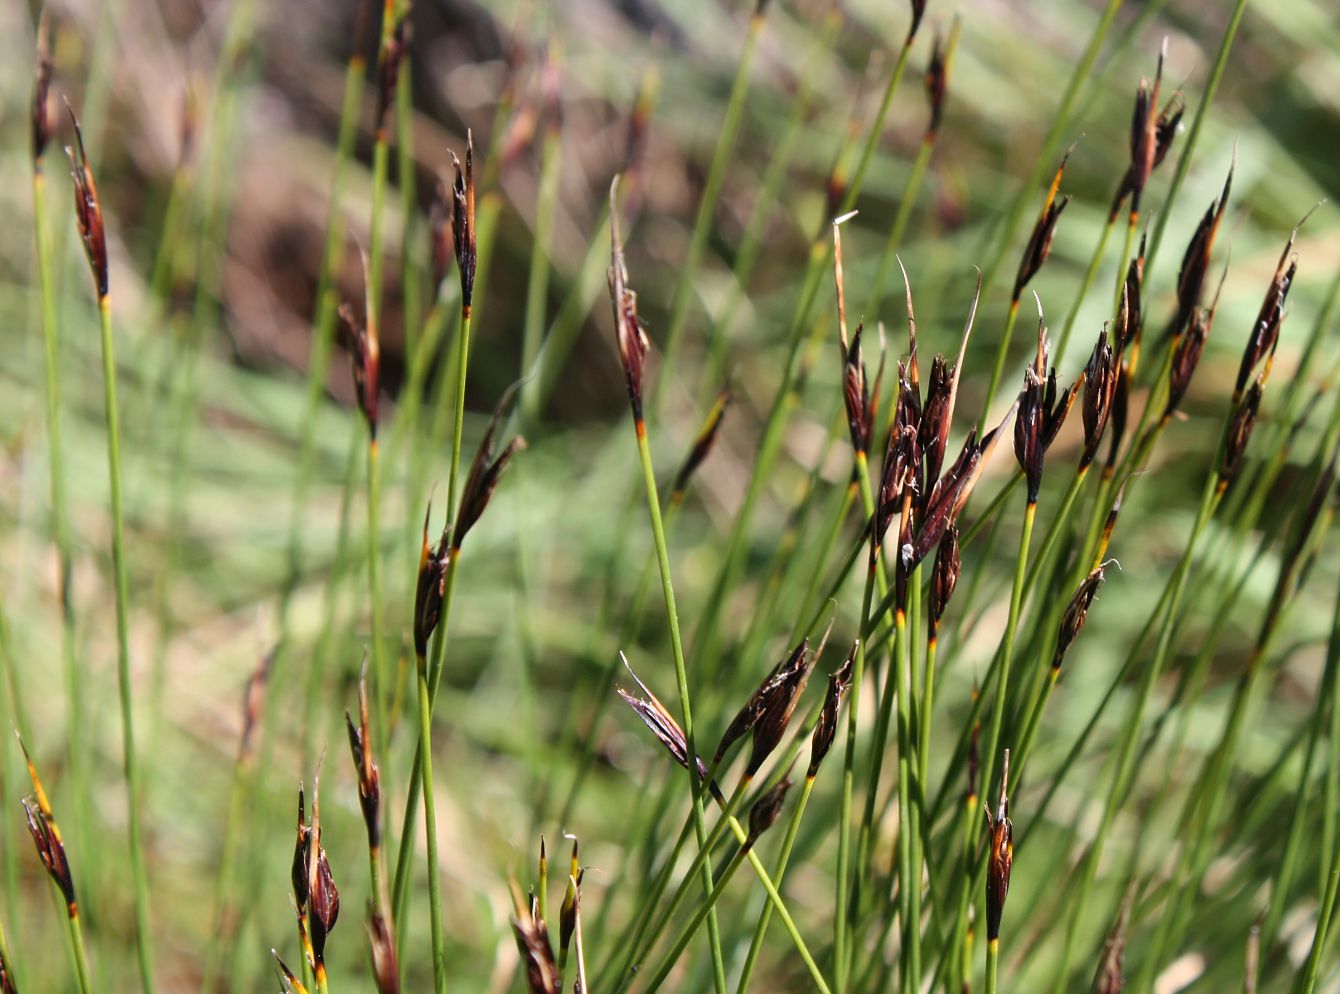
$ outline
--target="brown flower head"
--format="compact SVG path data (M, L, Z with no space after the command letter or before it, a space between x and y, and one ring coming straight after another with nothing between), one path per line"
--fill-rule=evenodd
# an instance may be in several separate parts
M467 131L467 141L464 168L453 152L455 176L452 188L452 225L455 254L460 274L462 315L468 317L471 311L477 259L476 240L476 192L473 174L473 140L471 131Z
M924 84L929 104L930 114L925 140L929 142L934 141L941 127L946 96L950 63L945 37L937 30L934 40L924 79ZM953 30L957 31L957 20Z
M375 122L376 140L380 143L387 142L390 109L394 101L403 61L407 52L411 28L407 17L402 16L397 20L387 41L380 54L378 70L377 100Z
M93 172L87 160L81 130L72 108L67 101L66 106L75 133L76 145L74 150L66 145L66 154L70 161L74 188L76 217L81 238L93 277L97 294L100 300L107 297L109 290L109 275L104 220Z
M300 786L298 797L298 811L295 849L291 867L291 880L296 908L300 916L305 914L310 896L308 867L312 836L311 829L306 819L304 789Z
M690 479L707 458L714 446L720 430L726 410L731 400L730 388L726 386L720 390L689 452L674 479L671 491L673 500L681 500Z
M47 13L44 7L38 26L36 53L35 78L31 109L32 143L32 154L36 170L40 171L43 157L53 131L49 98L53 67L52 53L49 43L49 33Z
M367 260L364 254L363 261L365 284L365 311L366 325L361 324L350 303L341 304L339 314L350 351L351 366L359 408L368 425L370 438L376 441L378 426L378 401L380 377L380 350L376 314L372 298L372 288L369 281Z
M1193 314L1186 330L1175 342L1169 376L1169 394L1164 415L1165 419L1170 417L1184 398L1204 350L1215 317L1219 295L1217 291L1214 301L1208 309L1197 308ZM1224 283L1221 278L1220 289Z
M71 917L76 914L77 908L74 884L61 834L48 798L37 773L35 765L20 736L19 742L33 787L33 796L22 800L29 831L32 836L41 862L64 897Z
M617 693L633 710L679 765L688 768L689 760L689 750L685 734L678 722L662 703L637 676L621 652L621 659L644 696L637 697L619 688ZM700 757L694 757L695 768L700 779L707 779L707 769Z
M1117 358L1107 339L1107 329L1100 333L1085 369L1083 379L1082 417L1084 429L1084 445L1079 464L1081 469L1088 467L1095 458L1112 411L1112 406L1119 374Z
M808 640L803 640L771 670L726 728L713 758L713 765L721 763L730 747L755 728L774 689L777 685L792 681L795 675L805 667L805 658L808 654Z
M628 276L619 229L617 199L618 180L617 176L611 185L610 198L611 230L611 264L608 277L613 307L618 348L625 377L627 393L635 422L642 425L643 385L646 356L649 346L649 341L638 317L636 292L628 287Z
M1059 627L1056 646L1051 665L1053 674L1058 673L1065 657L1074 641L1084 627L1089 609L1098 591L1105 581L1105 567L1111 563L1100 563L1083 580L1072 597L1064 613Z
M1225 491L1234 481L1240 472L1249 440L1257 418L1262 398L1264 375L1252 382L1249 388L1236 404L1225 436L1220 465L1218 469L1218 485Z
M454 548L459 549L468 533L486 510L503 472L516 452L525 447L525 440L519 436L512 439L499 453L495 453L495 435L503 416L515 393L516 385L512 386L499 401L473 460L462 491L458 519L453 529L452 542Z
M359 723L355 724L349 712L345 712L347 730L356 776L360 805L367 830L370 849L380 848L381 838L380 811L381 807L381 790L379 769L372 756L372 741L370 735L365 659L358 687Z
M400 989L398 961L394 938L385 915L374 910L369 913L368 929L374 980L379 994L399 994Z
M535 914L535 909L520 899L519 892L514 892L515 913L512 919L512 927L525 972L529 994L559 994L561 987L561 978L555 959L547 928L542 920Z
M1239 397L1259 364L1266 359L1266 369L1262 375L1267 375L1278 342L1281 325L1285 313L1284 308L1297 268L1297 260L1292 253L1298 231L1297 225L1287 241L1245 347L1235 384L1234 397Z
M1230 168L1220 195L1207 209L1187 246L1179 271L1177 287L1177 306L1167 331L1167 335L1176 336L1183 334L1191 322L1200 303L1214 243L1228 200L1235 167L1235 163Z
M324 971L324 956L327 939L337 921L340 908L339 894L334 882L327 855L321 843L321 830L319 818L318 787L314 781L311 832L311 844L308 849L309 924L313 954L318 972Z
M793 783L787 774L775 785L761 796L751 807L749 817L749 828L746 845L751 846L776 822L782 810L786 796Z
M987 931L988 941L998 941L1002 914L1010 882L1013 855L1012 824L1008 814L1008 802L1007 789L1009 770L1009 750L1005 750L1002 768L1000 797L994 819L987 810L988 827L990 832L986 889Z
M939 623L956 587L961 569L961 563L957 528L951 525L945 532L939 543L931 580L929 594L929 637L934 641Z
M911 13L912 17L904 44L906 46L910 45L917 33L923 18L927 5L927 0L910 0Z
M421 543L421 552L414 607L413 634L416 655L419 660L426 660L429 641L439 622L444 591L445 571L450 558L450 526L444 528L436 548L431 547L428 540L428 524L431 508L431 503L425 514Z
M572 839L572 848L567 885L560 909L560 956L562 960L566 959L571 940L575 930L580 909L581 885L584 873L578 862L579 844L575 835Z
M850 436L854 451L858 454L867 453L873 426L873 412L861 347L863 332L863 324L858 324L855 333L845 351L843 368L844 400Z
M819 766L830 750L835 739L841 702L851 684L854 661L860 641L855 641L842 665L830 675L823 705L811 739L811 757L806 777L812 778L816 776Z
M1020 395L1018 415L1015 421L1014 444L1017 460L1027 479L1028 503L1035 504L1040 492L1045 454L1062 426L1081 385L1080 380L1058 396L1055 367L1046 371L1050 346L1039 303L1038 347L1035 362L1026 369L1024 386Z
M1034 226L1019 265L1011 298L1015 303L1021 298L1023 290L1039 271L1049 255L1059 217L1069 202L1069 195L1057 201L1057 195L1070 152L1068 149L1060 163L1050 186L1041 212Z

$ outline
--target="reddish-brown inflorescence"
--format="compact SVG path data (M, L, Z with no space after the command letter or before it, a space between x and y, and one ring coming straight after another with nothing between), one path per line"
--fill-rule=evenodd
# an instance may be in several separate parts
M942 122L947 90L949 63L946 47L946 41L942 33L937 30L934 38L931 55L928 62L924 80L930 111L930 115L924 140L931 143L937 138Z
M347 730L356 776L360 806L367 830L370 849L377 850L381 846L381 795L380 772L371 752L372 744L370 733L365 661L358 688L359 721L356 725L349 711L345 712Z
M990 833L986 887L987 933L988 941L998 941L1001 920L1010 882L1013 854L1012 823L1009 817L1007 789L1009 770L1009 750L1005 750L1002 764L1000 797L994 817L987 811L988 828Z
M516 391L515 385L505 392L494 412L474 458L462 490L458 518L452 530L452 545L456 550L461 547L466 536L483 514L491 500L500 478L513 456L525 447L524 438L516 436L498 453L495 447L495 435Z
M1039 216L1034 226L1019 265L1012 293L1012 302L1018 303L1024 289L1041 268L1049 255L1059 217L1069 202L1069 195L1057 201L1057 195L1070 153L1067 149L1053 178Z
M426 660L429 641L439 622L444 592L445 574L450 555L450 525L444 528L436 548L432 547L428 540L428 526L431 509L431 503L425 514L421 543L421 551L415 598L414 614L412 627L416 655L419 660Z
M1111 413L1120 372L1118 358L1108 341L1106 327L1099 335L1084 372L1083 381L1082 417L1084 429L1084 444L1079 463L1081 469L1087 468L1096 456ZM1123 301L1127 296L1123 290Z
M1062 426L1079 389L1083 378L1058 396L1055 368L1047 369L1050 346L1039 303L1038 345L1035 362L1026 369L1024 386L1020 395L1018 412L1014 427L1014 446L1017 460L1026 477L1028 502L1035 505L1040 492L1045 454Z
M380 347L376 316L371 297L372 288L368 279L367 259L364 255L365 299L365 312L366 324L360 322L351 305L346 302L341 305L338 311L350 351L350 360L359 408L368 426L370 439L376 443L378 427L378 399L380 383Z
M69 916L73 918L77 916L77 903L74 884L64 844L49 801L38 775L34 763L20 737L19 742L33 787L33 797L22 800L28 827L33 839L40 861L64 898Z
M830 750L835 738L841 702L851 684L853 669L859 641L855 641L839 670L830 674L823 705L811 739L811 756L807 774L808 778L816 777L819 766Z
M1262 376L1266 377L1278 343L1280 330L1285 313L1284 309L1297 269L1297 259L1292 255L1299 227L1295 227L1284 248L1245 347L1234 389L1235 400L1239 398L1258 365L1266 363Z
M621 237L619 231L616 177L610 192L611 240L611 262L608 278L613 307L618 349L633 417L640 430L643 423L643 383L646 358L649 342L638 316L636 292L628 287L628 276Z
M1056 646L1051 663L1051 669L1054 674L1059 672L1065 657L1074 641L1082 630L1087 619L1087 614L1098 591L1105 581L1105 567L1111 563L1100 563L1085 578L1080 584L1065 610L1059 627Z
M104 220L93 172L87 160L80 126L73 110L67 101L66 106L75 134L77 151L66 145L66 154L70 161L74 188L76 217L81 238L94 280L96 291L100 301L105 299L109 292L109 273Z
M451 192L452 204L452 226L454 250L460 274L462 315L468 317L471 311L477 260L476 235L476 192L473 171L473 143L472 132L468 131L464 167L453 152L455 176Z
M619 688L617 693L633 710L679 765L689 768L689 752L685 733L675 718L662 703L637 676L621 653L625 666L644 696L637 697ZM700 779L706 779L708 770L700 757L694 757L694 766Z
M928 634L931 641L935 640L939 623L957 584L961 568L961 562L957 528L951 524L939 542L929 590L929 603Z
M746 846L752 846L777 820L782 810L786 796L792 785L789 775L785 775L780 781L766 792L752 805L748 819L749 827Z
M48 17L44 8L38 27L35 66L35 78L31 109L32 153L35 171L41 173L45 150L49 143L53 130L50 108L50 86L53 73L53 63L49 40Z
M1165 335L1175 337L1186 333L1199 306L1210 262L1214 242L1226 208L1234 174L1235 163L1229 170L1220 195L1207 209L1187 246L1179 271L1176 294L1177 306Z

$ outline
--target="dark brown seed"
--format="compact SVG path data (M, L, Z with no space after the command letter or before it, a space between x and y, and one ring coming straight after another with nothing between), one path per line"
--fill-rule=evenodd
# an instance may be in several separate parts
M1101 563L1090 572L1080 584L1070 601L1063 615L1059 628L1056 646L1051 665L1054 674L1059 672L1064 659L1075 639L1084 627L1090 607L1098 591L1105 581L1105 568L1109 563Z
M1061 161L1050 186L1041 212L1034 226L1020 262L1012 294L1012 301L1019 301L1024 289L1042 267L1050 253L1052 243L1059 217L1069 202L1069 196L1057 200L1057 194L1070 153L1068 149Z
M504 395L495 409L472 463L462 490L458 519L453 529L452 543L454 548L459 549L468 533L486 510L503 472L516 452L526 447L524 439L518 436L506 445L501 452L495 455L494 438L505 412L509 406L517 388L514 384Z
M1109 450L1105 465L1105 472L1114 470L1121 443L1124 439L1129 408L1129 375L1127 365L1122 365L1119 370L1113 397L1112 412L1110 417Z
M697 436L691 449L676 475L672 487L672 498L681 499L690 479L707 458L715 444L723 421L725 412L731 400L730 388L726 386L720 391Z
M1107 339L1107 332L1105 328L1099 335L1085 369L1083 393L1082 414L1085 441L1079 464L1081 469L1088 467L1095 458L1112 411L1112 405L1119 373L1115 354ZM1123 290L1123 300L1127 296Z
M464 168L453 152L455 177L452 189L452 224L454 248L460 276L461 288L462 314L468 317L471 310L477 258L476 241L476 193L473 172L473 140L471 131L467 131L467 141Z
M851 684L854 662L859 644L858 640L852 646L842 666L829 676L828 685L823 705L811 739L811 756L807 776L813 779L835 740L841 701Z
M934 638L936 630L950 599L951 599L960 575L961 563L957 528L951 525L946 531L939 543L930 586L929 598L930 618L930 637Z
M746 845L751 846L770 828L775 824L782 810L786 796L792 785L789 775L785 775L781 780L754 803L750 810L748 835Z
M988 941L998 941L1001 920L1009 886L1013 859L1012 824L1008 814L1008 801L1007 790L1009 766L1009 750L1005 750L1001 774L1001 788L999 802L993 819L988 809L987 816L990 833L986 889L987 931Z
M608 277L613 307L618 349L625 376L627 393L635 422L642 424L644 369L649 342L638 316L636 292L628 288L628 276L618 222L617 189L617 177L611 186L610 197L611 231L611 264Z
M52 55L49 43L48 19L45 8L38 24L35 77L31 109L32 151L35 168L40 171L43 157L53 131L49 98L53 67Z
M67 145L66 154L70 161L74 188L76 217L81 238L93 277L97 294L100 300L107 297L109 290L109 276L104 221L94 176L86 157L81 129L72 109L67 100L66 107L74 129L76 141L75 151Z

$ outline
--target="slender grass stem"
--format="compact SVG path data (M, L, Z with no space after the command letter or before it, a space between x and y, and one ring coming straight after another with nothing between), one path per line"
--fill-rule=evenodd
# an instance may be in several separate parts
M986 994L996 994L998 987L999 940L994 938L988 941L987 946L986 974L985 989Z
M988 387L985 396L980 423L986 424L994 400L1002 378L1012 336L1017 320L1020 308L1020 301L1017 295L1010 302L1005 324L997 350Z
M1330 929L1331 923L1340 904L1340 849L1329 854L1330 868L1311 947L1301 981L1297 988L1299 994L1313 994L1316 987Z
M153 994L153 981L149 910L149 887L142 844L139 767L135 741L129 634L129 581L125 556L124 517L122 498L121 445L116 384L116 364L110 298L106 293L99 295L98 306L100 320L108 465L112 522L112 554L114 575L117 640L117 671L122 730L123 766L127 789L129 846L132 877L134 881L134 905L137 959L144 994Z
M436 812L433 789L431 730L432 696L430 692L427 660L420 656L417 663L418 708L420 752L420 782L423 794L425 831L427 851L430 920L434 983L434 990L440 994L446 989L446 965L440 889L440 874L438 857ZM402 842L402 851L411 847L407 836Z
M67 925L71 947L76 967L76 976L81 994L91 994L92 989L87 953L84 940L80 916L76 907L72 905L67 916Z

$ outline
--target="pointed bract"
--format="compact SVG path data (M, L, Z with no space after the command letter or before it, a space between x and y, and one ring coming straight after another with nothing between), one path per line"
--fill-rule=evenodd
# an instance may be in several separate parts
M104 220L93 172L87 160L80 125L67 101L66 107L75 132L76 150L66 147L66 152L71 164L71 170L74 187L76 218L81 239L94 281L96 291L100 300L107 297L109 290L109 273Z

